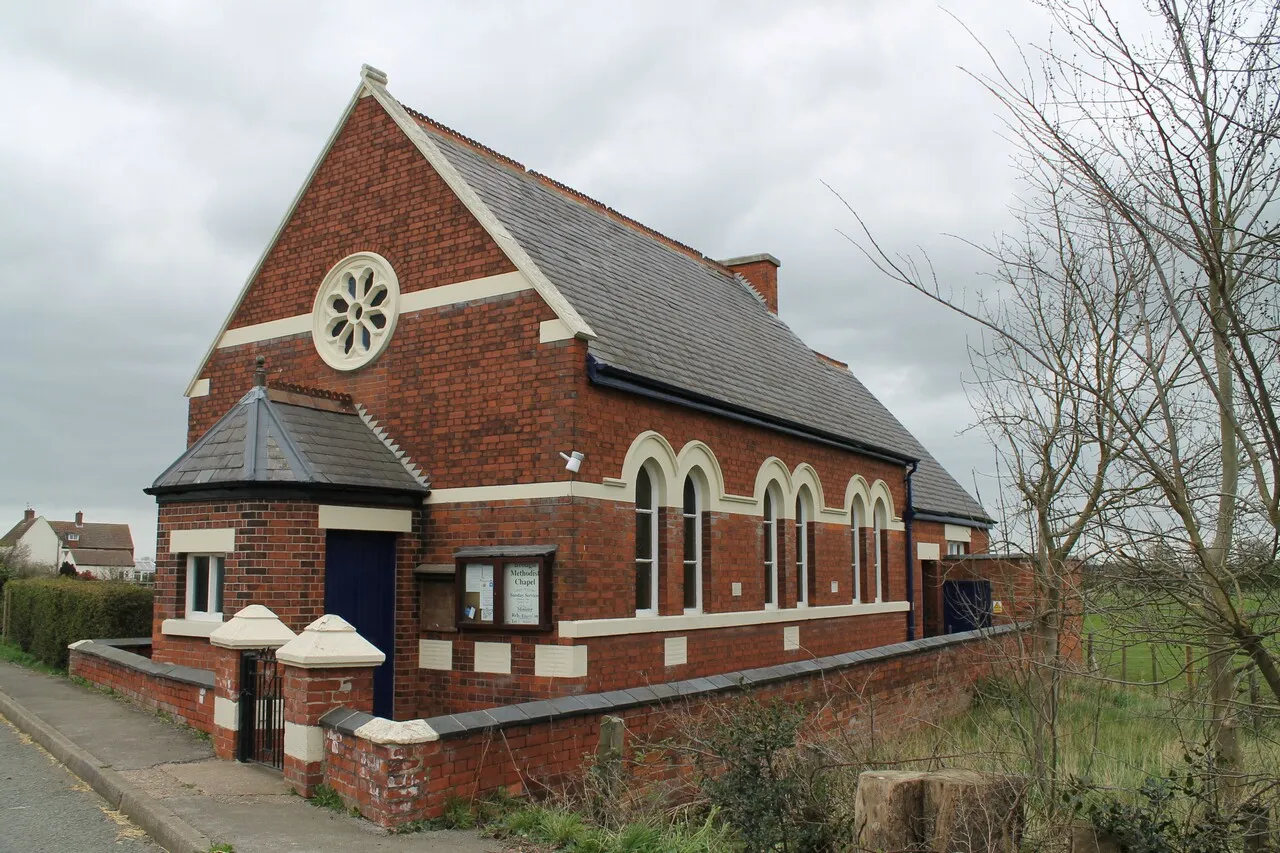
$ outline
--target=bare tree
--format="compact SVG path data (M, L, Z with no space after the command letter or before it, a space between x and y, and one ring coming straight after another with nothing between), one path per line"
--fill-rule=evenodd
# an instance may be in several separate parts
M1280 300L1277 285L1280 239L1280 3L1239 0L1150 0L1146 5L1153 27L1127 30L1102 0L1045 0L1043 4L1066 43L1025 51L1017 73L993 59L991 72L973 75L998 101L1021 151L1031 205L1024 222L1057 208L1058 241L1072 248L1052 260L1064 274L1082 257L1088 283L1046 293L1044 307L1018 300L1019 282L1001 277L1014 296L1007 310L970 309L944 291L930 270L883 251L864 225L856 241L883 272L980 322L999 344L993 355L1001 370L1042 377L1023 394L989 400L1013 412L1058 394L1074 402L1062 414L1065 431L1079 433L1059 450L1078 442L1089 460L1106 460L1101 491L1092 506L1067 492L1054 496L1041 471L1047 462L1041 439L1055 434L1053 418L1031 432L996 429L1010 453L1018 491L1037 493L1060 519L1063 505L1090 513L1098 542L1129 549L1172 534L1191 559L1192 572L1165 579L1164 591L1197 628L1207 653L1208 706L1216 760L1229 777L1241 761L1232 712L1237 696L1235 656L1245 655L1280 699L1280 670L1229 559L1238 528L1247 523L1265 527L1273 544L1280 529L1280 437L1273 396L1280 383ZM1084 345L1074 360L1061 359L1063 330L1044 325L1039 315L1107 324L1098 346ZM1009 270L1027 269L1027 242L1004 242L993 250ZM1037 547L1078 544L1068 524L1057 538L1038 538ZM1040 234L1033 243L1051 247L1050 235Z

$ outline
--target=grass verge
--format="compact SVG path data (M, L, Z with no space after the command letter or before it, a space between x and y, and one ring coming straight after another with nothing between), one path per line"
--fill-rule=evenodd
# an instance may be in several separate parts
M38 672L63 677L67 677L67 672L49 665L23 650L17 644L0 639L0 661L13 663Z

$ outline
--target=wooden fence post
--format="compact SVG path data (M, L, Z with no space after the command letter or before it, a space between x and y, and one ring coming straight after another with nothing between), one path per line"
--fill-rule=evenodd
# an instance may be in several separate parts
M1157 652L1155 643L1149 643L1151 658L1151 669L1152 693L1158 693L1158 675Z
M1087 636L1087 647L1086 666L1090 672L1097 672L1097 664L1094 655L1094 636L1093 632L1089 632Z
M1187 686L1187 690L1189 694L1194 692L1193 654L1191 644L1187 643L1185 646L1185 669Z
M1128 683L1127 672L1127 651L1128 647L1127 643L1123 642L1121 644L1121 681L1127 684Z

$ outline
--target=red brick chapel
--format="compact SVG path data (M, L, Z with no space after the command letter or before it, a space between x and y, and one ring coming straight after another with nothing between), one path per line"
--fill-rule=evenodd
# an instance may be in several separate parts
M360 84L189 384L188 450L146 490L159 501L153 660L209 669L211 630L249 604L265 604L296 632L324 613L340 614L388 656L375 678L376 714L403 720L524 701L663 683L881 646L938 631L935 597L924 595L925 578L945 556L986 551L991 518L843 364L807 348L779 316L779 261L766 253L715 261L406 107L389 94L384 75L366 66Z

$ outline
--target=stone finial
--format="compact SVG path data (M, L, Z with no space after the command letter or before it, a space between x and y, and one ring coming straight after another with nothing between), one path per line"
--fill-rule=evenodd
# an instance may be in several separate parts
M385 72L366 63L362 65L361 72L362 79L375 83L382 86L386 86L388 82L388 77Z
M210 644L220 647L234 649L278 648L297 637L270 609L261 605L249 605L238 612L232 619L215 629L209 636Z
M253 376L253 383L255 387L265 387L267 383L267 373L265 367L266 361L265 357L260 355L255 360L255 370Z
M328 668L374 666L382 664L387 657L384 653L358 633L352 625L337 615L326 614L313 622L297 637L278 649L276 656L279 661L305 668Z

